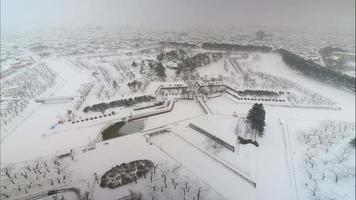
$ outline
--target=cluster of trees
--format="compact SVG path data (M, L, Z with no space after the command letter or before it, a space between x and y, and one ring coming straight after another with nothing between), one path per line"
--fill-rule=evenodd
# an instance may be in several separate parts
M302 72L305 75L318 80L321 81L338 86L340 86L344 87L353 91L355 91L355 77L352 77L330 69L322 66L310 60L306 60L303 58L299 56L284 49L278 49L277 52L281 55L284 62L292 68Z
M264 96L277 96L280 94L278 93L273 91L263 90L244 90L242 91L238 91L238 94L242 96L249 95Z
M105 87L102 83L100 86L99 84L97 88L96 86L96 93L95 93L98 100L101 99L103 99L104 95L103 96Z
M79 90L78 91L80 95L80 99L78 100L77 101L74 106L77 111L81 105L82 105L85 100L85 98L86 98L93 87L95 85L92 83L85 83L87 84L82 84Z
M225 86L204 86L199 88L199 93L204 94L207 96L210 94L215 94L224 92L226 90Z
M163 52L158 55L157 56L157 60L160 61L167 60L165 61L170 61L174 60L176 61L185 59L187 55L185 51L180 49L178 50L172 50L167 52Z
M250 79L254 80L258 80L259 83L258 86L264 89L283 90L287 90L296 87L294 83L291 81L290 80L268 74L261 72L256 72L248 71L248 72L245 76L247 81Z
M21 167L11 166L5 166L1 171L5 173L1 177L1 199L5 199L17 197L17 196L32 193L36 191L42 190L51 186L59 186L67 183L70 177L70 173L67 169L67 164L63 160L56 158L51 159L53 160L43 160L33 161L26 163ZM68 155L73 161L74 159L75 153L72 150Z
M211 58L212 62L216 62L221 59L223 58L223 54L219 52L214 52L212 53L211 54Z
M131 106L138 103L147 102L154 100L155 98L151 96L145 95L141 96L137 96L133 98L119 99L121 100L112 101L108 103L104 102L92 105L93 106L86 106L83 110L83 112L88 113L86 112L93 111L98 111L104 113L107 109L112 108L126 106Z
M100 187L104 188L107 187L113 189L114 189L123 185L133 182L137 183L137 180L145 176L146 178L146 174L151 171L151 169L155 167L152 161L150 160L137 160L127 163L123 163L114 167L108 171L101 177L100 186Z
M239 51L255 51L268 52L272 51L272 48L267 46L263 46L245 45L234 44L222 43L212 43L206 42L208 43L203 43L202 46L203 49L215 49L220 50Z
M148 86L149 82L148 80L138 81L139 80L136 80L132 81L128 83L127 84L127 85L133 92L137 92L135 91L140 90L144 91L147 86Z
M355 142L356 138L353 138L350 142L350 143L352 147L356 147L356 140Z
M310 148L313 149L318 148L318 149L323 151L328 152L330 148L331 147L336 144L343 140L348 138L351 133L355 130L354 123L344 122L327 121L322 123L319 127L310 129L309 130L305 130L300 133L300 140Z
M100 66L97 67L95 73L94 71L93 75L100 84L96 87L94 87L95 89L95 94L98 100L110 99L116 93L117 93L120 88L119 83L125 82L130 80L129 76L126 74L128 74L124 68L119 64L113 64L113 67L117 70L120 75L120 76L119 80L114 80L111 75L109 71L106 67ZM100 77L97 75L101 74L103 79L104 79L104 82L101 81L101 75ZM114 90L110 89L113 88Z
M112 80L112 78L110 74L106 68L102 66L98 66L98 69L103 76L105 81L109 84L111 84Z
M195 68L210 64L210 63L215 62L219 60L223 57L223 54L218 52L208 53L198 53L192 56L187 56L186 52L184 50L178 49L180 50L173 50L166 52L161 53L157 56L158 64L162 61L173 61L178 63L177 69L179 75L180 71L188 70L192 71L196 69Z
M113 65L115 69L116 69L119 74L120 79L121 77L121 82L123 82L127 80L128 78L127 79L127 74L126 69L120 64L122 63L114 63Z
M136 88L140 89L142 85L142 82L135 80L126 84L128 85L127 86L130 88Z
M301 93L289 92L288 92L286 96L287 100L293 104L294 105L300 105L317 106L315 107L322 106L326 106L333 107L337 104L331 100L311 91L303 90L299 92Z
M149 69L154 71L159 78L163 80L165 80L166 76L166 69L164 65L163 67L162 61L167 60L175 60L177 56L179 57L176 51L171 51L166 53L162 53L158 55L157 56L157 61L151 60L146 60L148 63ZM142 73L143 71L144 61L141 62L141 67L140 72Z
M79 90L78 91L81 97L84 98L88 95L92 88L93 88L94 84L90 82L91 83L82 84Z
M275 76L261 72L256 72L249 70L244 70L243 79L242 78L243 83L236 82L237 85L242 84L246 87L253 88L262 88L268 90L288 90L287 94L287 99L292 103L296 105L303 105L326 106L334 106L335 102L316 93L312 91L308 90L297 84L287 79Z
M180 47L184 47L193 48L197 46L194 44L180 42L166 41L162 41L158 43L164 46L169 46Z
M147 198L154 200L165 199L178 200L187 200L216 199L221 199L221 197L216 193L211 192L210 188L207 188L198 181L185 173L183 174L174 169L162 168L158 164L154 164L147 174L143 174L143 178L141 178L141 183L143 183L143 186L151 189L144 191L140 192L136 192L129 190L131 195L130 198L134 199L139 200L140 196L144 196ZM135 173L132 173L127 176L125 175L121 176L126 178L132 177L132 184L138 184L137 178L135 178ZM112 173L108 178L115 182L116 174ZM116 179L121 180L118 176ZM126 171L125 167L122 171ZM139 172L142 170L136 170Z
M251 109L249 111L247 118L251 124L251 129L257 132L258 136L262 137L264 132L265 122L265 111L263 105L264 104L261 104L255 103Z
M326 193L320 189L325 189L331 186L332 187L331 183L337 184L343 180L346 179L355 177L355 168L351 165L349 161L352 157L352 148L348 143L351 137L353 137L355 129L355 124L348 122L327 121L322 123L317 127L300 131L298 134L299 140L305 144L305 150L303 170L305 176L304 180L305 189L310 192L311 196L316 199L320 199L320 197L324 197L326 199L338 199L338 193Z
M154 70L158 76L159 77L163 80L165 80L166 76L166 69L161 62L157 62L155 67Z
M188 70L192 71L196 69L198 67L204 66L222 59L223 55L223 54L218 52L214 52L212 53L198 53L196 54L191 57L187 57L179 63L178 64L178 70L182 71L184 70Z
M5 81L1 83L2 100L9 98L8 105L2 108L0 113L1 123L2 126L6 126L20 114L27 106L32 99L39 96L45 92L49 88L55 85L55 79L57 75L49 68L44 64L38 64L40 65L29 68L17 75L12 78Z
M196 93L196 91L194 90L187 90L187 88L184 88L180 89L161 89L159 93L161 96L166 97L171 95L176 96L180 95L179 96L180 98L187 99L193 99L195 97Z
M131 65L133 67L139 66L138 65L134 60Z
M93 74L97 81L101 83L97 88L96 86L96 93L95 93L98 100L109 99L114 95L114 93L118 91L120 87L117 81L118 80L113 80L112 75L108 69L107 70L107 66L98 66ZM122 82L128 80L127 74L124 73L124 69L122 69L121 65L119 65L113 64L113 67L121 74L120 79L122 79L118 81ZM104 79L105 82L101 82L101 77ZM100 74L102 75L100 78L98 75ZM115 90L111 90L112 87Z

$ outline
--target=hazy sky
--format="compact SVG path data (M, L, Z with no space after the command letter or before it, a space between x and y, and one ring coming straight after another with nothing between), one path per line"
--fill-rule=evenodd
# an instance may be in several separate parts
M318 29L338 31L353 31L355 24L355 0L118 0L117 0L1 0L1 26L6 29L11 28L30 28L50 25L51 27L68 26L80 26L85 24L106 26L111 25L158 26L164 27L167 26L193 26L197 25L204 26L263 26L286 27L306 27Z

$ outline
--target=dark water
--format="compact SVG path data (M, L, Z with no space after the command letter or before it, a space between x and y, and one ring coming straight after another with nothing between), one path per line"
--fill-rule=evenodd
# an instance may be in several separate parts
M103 140L107 140L118 137L135 133L143 129L144 127L144 122L141 120L136 120L134 121L127 122L121 121L116 123L107 128L101 133L102 135Z

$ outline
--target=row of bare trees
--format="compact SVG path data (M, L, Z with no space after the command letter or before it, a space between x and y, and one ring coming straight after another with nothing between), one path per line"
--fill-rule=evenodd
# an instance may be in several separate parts
M287 99L291 102L296 105L301 105L324 106L335 106L336 104L331 100L322 96L317 93L307 89L303 87L298 84L287 79L281 77L277 77L266 73L260 72L256 72L249 69L245 69L241 80L234 85L246 87L244 88L261 89L283 91L289 91L286 95Z
M147 187L149 187L149 193L143 195L148 197L146 198L149 199L155 200L162 199L170 199L174 200L178 199L187 200L197 200L206 199L209 193L208 188L203 186L196 180L189 176L179 173L173 170L159 167L156 165L147 178L149 182L148 183ZM216 198L212 196L209 198L213 199Z
M90 83L88 83L82 84L78 91L80 96L80 97L76 102L74 106L76 110L78 110L85 100L86 96L87 97L94 85L91 81Z
M338 199L338 193L333 194L327 193L323 190L328 187L335 187L331 184L337 184L343 180L355 177L355 165L351 158L353 149L349 143L350 138L354 137L355 126L354 123L346 122L326 121L321 123L318 127L298 132L298 138L305 146L305 152L303 162L301 166L304 174L304 184L305 188L309 193L310 199Z
M45 63L41 63L39 64L28 68L18 74L12 78L5 81L1 83L2 99L7 99L7 105L2 107L0 114L1 124L2 126L6 126L16 119L19 114L23 112L28 105L34 98L39 96L45 92L48 88L53 87L55 83L56 73L51 70Z
M55 157L51 159L41 159L34 161L28 161L24 163L20 163L15 165L8 165L1 169L2 176L1 177L1 190L2 198L7 197L4 199L11 198L40 190L43 188L65 184L70 181L70 173L68 169L68 163L62 158ZM72 150L69 156L71 160L75 160L75 154Z

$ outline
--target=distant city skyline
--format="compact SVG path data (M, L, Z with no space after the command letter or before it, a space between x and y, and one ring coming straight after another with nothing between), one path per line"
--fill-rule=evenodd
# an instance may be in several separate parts
M176 1L170 0L88 0L25 0L1 0L1 25L2 29L32 29L42 27L78 27L86 25L109 27L123 26L169 28L180 27L251 27L257 30L266 27L280 27L296 29L305 29L319 31L328 31L346 33L354 33L355 25L355 0L342 0L338 1L332 0L273 0L269 1L255 0L218 1L214 0L195 0L191 1L185 0Z

